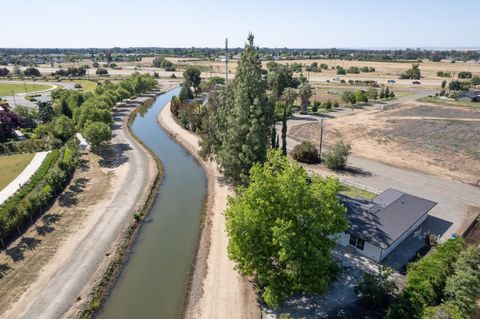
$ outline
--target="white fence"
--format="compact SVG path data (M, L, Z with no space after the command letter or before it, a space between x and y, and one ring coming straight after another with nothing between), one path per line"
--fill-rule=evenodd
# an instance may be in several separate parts
M375 194L379 194L383 192L377 189L364 185L351 181L348 180L343 178L339 178L339 181L344 184L361 189Z

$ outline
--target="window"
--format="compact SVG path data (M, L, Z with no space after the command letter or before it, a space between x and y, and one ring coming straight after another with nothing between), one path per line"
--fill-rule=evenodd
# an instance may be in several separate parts
M355 247L360 250L364 250L365 242L364 240L356 236L352 235L350 235L350 237L349 244Z

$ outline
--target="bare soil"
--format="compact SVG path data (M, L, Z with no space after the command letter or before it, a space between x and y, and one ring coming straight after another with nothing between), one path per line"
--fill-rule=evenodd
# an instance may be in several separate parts
M356 112L351 115L338 118L327 119L324 134L324 140L327 147L340 140L351 143L353 154L366 158L390 164L426 172L435 175L456 179L468 183L476 183L480 176L480 112L463 108L427 105L416 102L402 104L392 109L383 111L373 110ZM298 140L309 140L317 144L319 140L320 130L318 123L308 123L290 128L289 136Z
M69 185L53 203L49 209L19 238L13 242L4 250L0 251L0 313L4 313L12 302L16 300L37 277L42 268L52 257L65 239L79 227L91 211L89 208L100 201L107 195L110 188L111 172L100 165L101 158L93 154L82 155L80 165L75 172Z

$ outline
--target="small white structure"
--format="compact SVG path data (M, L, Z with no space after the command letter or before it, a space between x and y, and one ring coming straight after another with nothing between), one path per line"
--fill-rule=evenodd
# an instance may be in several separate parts
M19 130L14 130L14 134L15 134L18 140L24 140L26 139L23 133Z
M437 203L390 188L385 191L374 198L372 202L367 202L346 197L342 198L344 204L348 210L349 228L346 233L341 234L337 242L341 245L355 247L356 251L365 256L375 261L380 262L391 252L409 235L413 232L426 220L428 213Z
M79 150L83 151L87 151L90 150L90 146L89 144L81 134L82 133L76 133L76 137L79 141L80 142L79 146Z

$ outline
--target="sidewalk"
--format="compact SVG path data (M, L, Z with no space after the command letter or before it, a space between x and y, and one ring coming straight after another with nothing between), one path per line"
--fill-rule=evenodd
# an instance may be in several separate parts
M50 151L46 152L40 152L36 153L32 160L22 172L8 185L4 189L0 191L0 206L22 186L29 181L31 177L39 168Z

